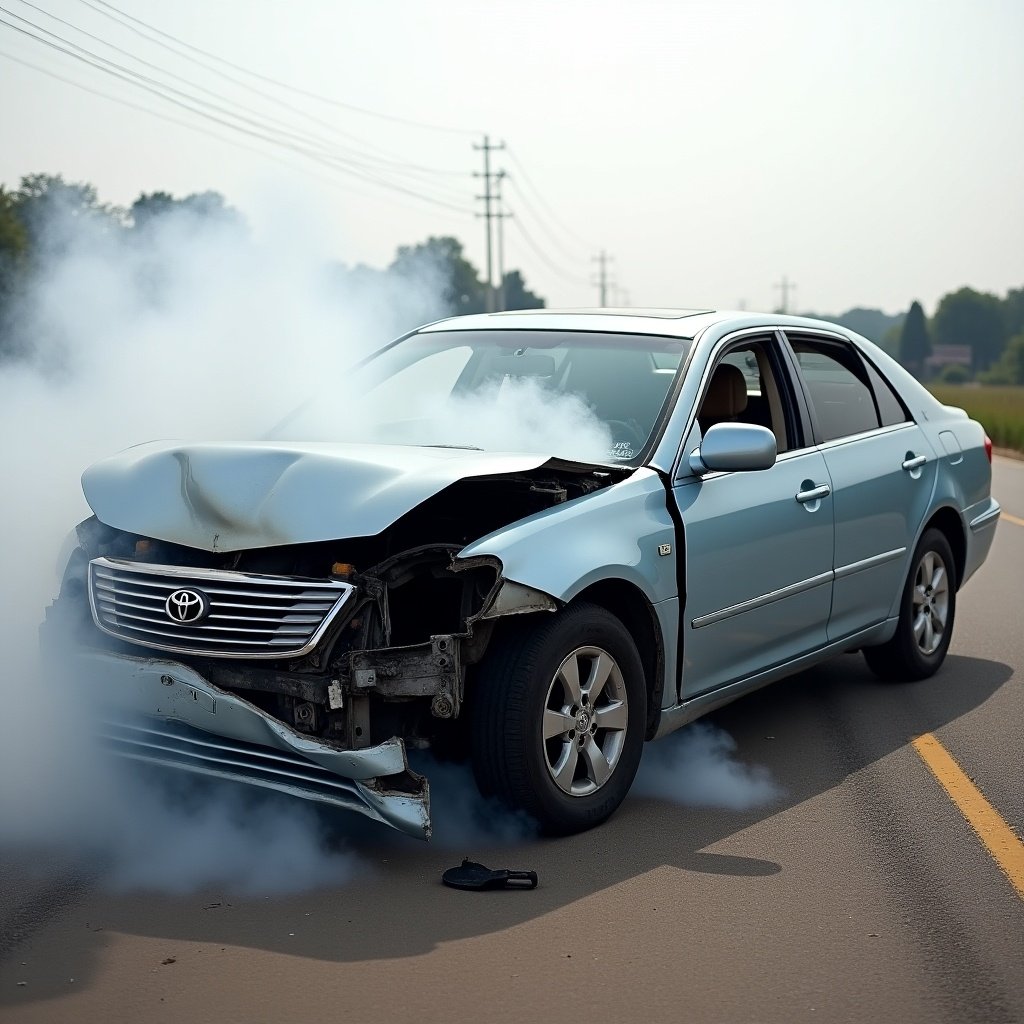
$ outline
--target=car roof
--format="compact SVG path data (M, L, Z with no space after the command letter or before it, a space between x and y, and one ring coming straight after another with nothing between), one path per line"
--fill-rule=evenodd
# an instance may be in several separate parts
M646 334L693 339L710 326L725 323L738 330L747 327L768 327L825 329L849 335L849 331L826 321L774 313L704 309L620 308L601 307L589 309L537 309L466 315L444 319L421 327L418 331L427 333L460 330L540 330L585 331L627 334Z

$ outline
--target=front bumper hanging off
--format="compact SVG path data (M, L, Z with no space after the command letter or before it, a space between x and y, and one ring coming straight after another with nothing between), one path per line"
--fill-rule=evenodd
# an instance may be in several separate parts
M101 734L107 747L121 757L188 772L237 781L361 813L420 839L430 837L428 780L410 771L403 741L396 737L366 749L343 749L323 739L300 733L238 696L212 684L193 669L175 661L101 652L81 652L75 659L76 667L87 679L104 721Z

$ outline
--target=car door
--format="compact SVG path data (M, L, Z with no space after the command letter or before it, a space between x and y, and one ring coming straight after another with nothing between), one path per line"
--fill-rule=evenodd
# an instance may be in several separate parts
M835 577L828 633L830 641L840 639L888 618L904 585L912 547L931 498L937 465L933 449L890 385L853 345L840 339L795 333L788 334L812 417L815 432L831 478L835 523Z
M824 645L832 590L833 528L831 489L824 457L803 435L809 431L774 334L748 335L724 344L708 367L701 393L693 438L721 418L764 425L775 432L779 455L773 468L754 472L715 472L698 478L686 470L686 451L672 492L685 537L685 604L682 616L683 668L680 697L686 699L736 681ZM713 405L716 379L728 374L722 367L743 372L745 394L734 408Z

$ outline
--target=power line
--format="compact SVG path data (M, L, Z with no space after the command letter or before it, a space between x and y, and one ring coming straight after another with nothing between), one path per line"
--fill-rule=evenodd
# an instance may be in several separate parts
M132 85L199 116L235 131L295 152L341 173L356 177L382 188L405 194L425 202L467 215L470 211L453 203L374 175L347 159L312 148L304 138L288 132L282 133L262 123L158 81L93 52L0 6L0 11L59 41L54 42L0 17L0 24L102 72Z
M106 40L46 11L29 0L19 0L24 4L67 27L140 64L174 80L231 105L260 120L242 116L218 103L210 103L177 89L172 85L157 81L116 63L111 65L130 74L196 102L209 105L212 109L263 129L270 125L278 132L306 146L323 149L328 155L344 163L368 173L388 173L414 177L414 183L422 188L425 182L415 180L417 176L413 166L345 149L339 149L327 140L294 129L292 125L233 100L226 98L203 85L187 79ZM7 12L32 27L80 51L106 63L112 63L20 15ZM430 187L435 189L431 198L458 204L466 198L445 188L443 193L437 191L437 182L431 182Z
M551 221L559 225L562 230L574 238L588 249L593 250L599 248L596 243L585 238L566 224L555 212L551 205L546 200L527 172L525 168L513 149L509 147L508 156L518 169L522 178L529 187L540 204L544 207Z
M554 263L534 240L524 227L521 218L514 218L512 222L529 246L551 271L566 280L577 285L587 285L586 279L575 275Z
M90 0L80 0L85 6L150 43L159 47L237 86L277 105L337 135L384 154L390 158L387 162L413 169L423 173L441 177L466 176L464 171L436 168L394 159L395 154L310 112L222 70L207 60L202 60L182 50L190 45L177 42L173 45L158 37L167 35L154 28L142 29L131 23L146 24L128 15L115 14L116 9L106 10ZM29 0L20 1L34 7Z
M478 135L482 133L477 130L438 125L377 111L352 104L292 85L242 66L185 41L143 21L103 0L95 0L102 6L147 29L186 48L250 76L296 94L304 96L335 107L363 115L427 130L466 135Z
M173 116L80 83L41 66L0 49L0 56L46 76L85 92L125 107L204 135L215 140L258 155L268 157L283 163L288 166L299 170L298 166L276 154L269 153L232 138L226 138L208 129ZM303 173L311 174L332 187L341 187L338 180L308 168L301 168ZM344 186L346 194L353 193L366 196L371 194L354 188L346 182ZM401 199L391 201L407 205Z
M544 232L556 247L569 259L575 261L581 257L581 253L571 249L564 244L550 226L550 220L541 213L532 205L526 192L519 186L515 176L508 175L507 179L512 183L520 200L532 217L534 221Z

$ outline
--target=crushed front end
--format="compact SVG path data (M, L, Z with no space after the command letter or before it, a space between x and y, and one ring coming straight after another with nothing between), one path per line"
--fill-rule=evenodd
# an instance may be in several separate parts
M466 690L500 616L555 607L550 598L501 578L501 564L487 559L458 562L464 544L500 526L612 482L608 476L575 470L462 481L428 500L373 537L271 546L230 552L208 551L109 527L93 517L81 524L60 592L43 625L43 647L74 651L73 672L98 710L105 746L121 757L166 768L243 782L364 814L420 838L430 838L429 782L408 767L407 748L430 748L440 757L466 752Z

